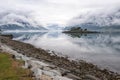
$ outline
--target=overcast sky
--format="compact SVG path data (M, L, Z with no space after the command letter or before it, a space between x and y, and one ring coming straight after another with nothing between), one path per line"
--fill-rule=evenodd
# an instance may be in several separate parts
M93 11L98 10L107 9L118 6L120 5L120 0L0 0L0 9L1 11L6 10L21 11L26 13L27 14L33 15L32 16L32 18L37 21L41 23L42 25L51 24L63 24L63 25L67 23L67 21L68 21L74 17L78 16L79 14L83 14L87 12L88 11Z

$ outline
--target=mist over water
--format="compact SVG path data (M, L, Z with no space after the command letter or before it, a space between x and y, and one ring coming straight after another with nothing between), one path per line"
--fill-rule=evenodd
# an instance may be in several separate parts
M120 37L120 33L113 33L95 34L64 34L60 32L43 32L27 33L23 32L25 33L10 33L14 35L14 40L16 40L31 44L36 47L38 48L42 48L46 50L48 50L55 51L57 55L62 55L66 56L66 55L72 59L77 60L85 60L85 61L93 63L97 65L102 68L107 68L113 71L119 72L120 74Z

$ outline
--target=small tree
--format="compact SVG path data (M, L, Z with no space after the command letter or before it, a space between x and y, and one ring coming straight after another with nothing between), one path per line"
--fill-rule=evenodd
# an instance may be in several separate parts
M72 26L71 31L81 30L81 27L73 27Z
M75 29L80 30L81 30L81 27L78 27Z
M0 28L0 32L1 34L1 30Z
M84 29L84 31L87 31L87 29Z

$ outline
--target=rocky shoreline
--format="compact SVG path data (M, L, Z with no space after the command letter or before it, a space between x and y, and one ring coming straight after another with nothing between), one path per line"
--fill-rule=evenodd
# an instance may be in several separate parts
M20 53L29 57L32 57L42 61L56 66L56 68L60 68L60 70L62 74L62 76L65 76L70 78L74 80L120 80L120 75L117 73L115 73L106 69L101 69L97 67L97 66L90 63L88 63L84 61L80 60L82 61L77 61L69 60L69 59L65 57L61 57L48 52L42 49L35 48L35 47L29 44L17 41L11 39L11 37L5 36L0 36L0 39L1 43L6 45L10 47L14 50L18 52L19 53Z
M30 57L28 57L19 53L14 50L13 50L8 46L0 43L1 44L0 48L0 52L7 53L9 53L7 54L12 56L10 57L14 60L19 60L23 62L24 63L22 67L22 69L26 69L30 71L30 74L25 76L25 77L32 78L32 80L72 80L72 79L65 77L67 76L62 76L62 74L59 69L60 68L55 67L57 66L51 65L48 63L46 63L40 60ZM31 79L26 79L29 80ZM18 76L20 76L19 74Z

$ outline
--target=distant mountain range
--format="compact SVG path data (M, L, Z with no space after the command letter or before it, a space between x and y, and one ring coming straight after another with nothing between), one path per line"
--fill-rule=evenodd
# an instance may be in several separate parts
M45 30L47 29L43 27L32 19L29 15L26 15L22 13L12 12L0 12L0 29L5 30Z
M13 24L7 24L5 25L1 25L0 28L3 30L48 30L46 28L42 27L34 27L30 25L31 26L27 26L25 25L24 27L19 25Z
M111 30L116 30L120 31L120 9L113 9L115 10L111 10L107 12L108 11L104 11L98 12L97 11L93 13L91 12L85 13L87 14L82 14L77 17L74 18L70 20L69 25L64 29L69 29L71 27L80 27L84 29L86 28L90 30L106 30L104 31Z

